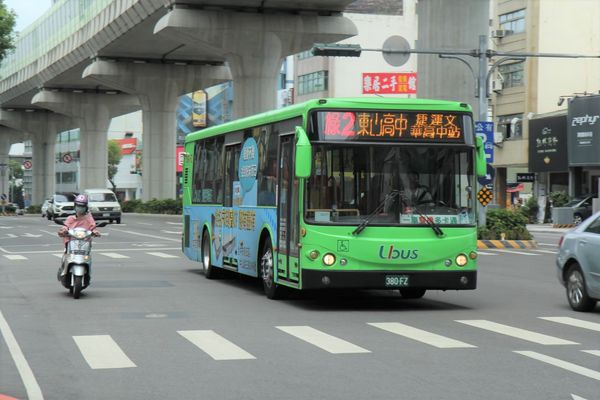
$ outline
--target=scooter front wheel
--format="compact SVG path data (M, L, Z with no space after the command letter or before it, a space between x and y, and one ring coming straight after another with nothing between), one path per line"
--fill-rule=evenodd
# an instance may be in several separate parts
M82 288L82 276L75 276L73 290L72 294L74 299L78 299L80 296L80 295Z

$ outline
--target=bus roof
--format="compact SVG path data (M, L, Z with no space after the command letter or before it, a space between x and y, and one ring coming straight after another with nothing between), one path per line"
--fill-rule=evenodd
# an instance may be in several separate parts
M454 101L425 99L401 98L361 97L353 98L328 98L314 99L282 108L246 117L191 133L186 136L186 143L213 136L233 131L242 130L267 123L271 123L305 115L309 110L319 108L375 108L384 109L397 107L408 110L456 111L471 112L471 108L468 104Z

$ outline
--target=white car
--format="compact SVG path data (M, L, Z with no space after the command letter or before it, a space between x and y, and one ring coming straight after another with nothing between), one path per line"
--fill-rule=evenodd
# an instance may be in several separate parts
M75 194L71 193L57 193L52 196L53 197L49 200L50 204L47 210L47 218L48 220L52 219L56 220L58 218L65 218L71 215L75 215L74 204Z
M122 211L119 203L115 195L111 190L105 189L87 189L82 193L88 196L88 207L93 216L96 221L101 220L107 220L112 223L114 220L117 224L121 224Z

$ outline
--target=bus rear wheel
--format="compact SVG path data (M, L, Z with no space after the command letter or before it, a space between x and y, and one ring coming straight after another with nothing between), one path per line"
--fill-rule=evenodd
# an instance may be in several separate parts
M426 292L426 289L416 288L407 288L405 289L399 289L401 296L406 299L418 299L423 297Z
M205 278L210 279L214 279L218 277L218 273L212 265L210 246L210 238L207 230L203 231L202 244L202 255L201 253L202 261L202 268Z
M265 294L269 299L275 299L280 298L282 289L275 283L274 276L274 263L273 250L270 238L267 238L264 243L260 255L260 276L262 281Z

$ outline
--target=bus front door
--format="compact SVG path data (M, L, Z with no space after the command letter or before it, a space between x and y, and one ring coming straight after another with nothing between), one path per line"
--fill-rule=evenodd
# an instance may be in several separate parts
M298 229L299 225L298 196L298 180L295 176L293 167L294 163L294 135L280 136L279 151L279 173L278 196L278 228L277 261L277 279L289 282L296 285L299 281L298 260Z

